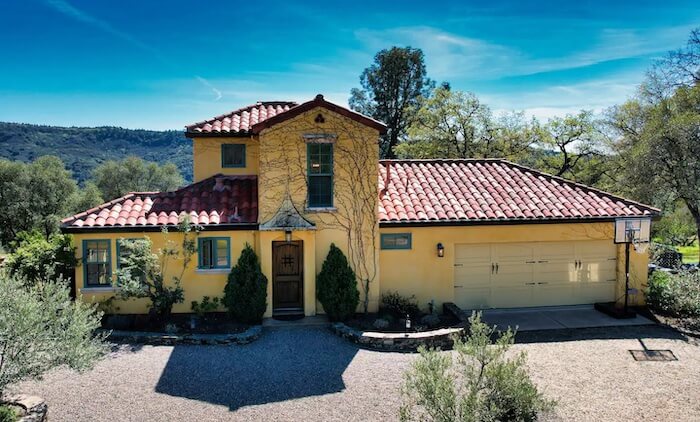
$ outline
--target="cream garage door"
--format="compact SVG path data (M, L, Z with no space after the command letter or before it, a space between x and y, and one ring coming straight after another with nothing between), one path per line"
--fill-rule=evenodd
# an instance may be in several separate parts
M476 245L458 244L455 248L454 279L455 303L464 309L502 308L585 304L614 300L616 277L616 248L612 240L600 241L548 242L485 244Z

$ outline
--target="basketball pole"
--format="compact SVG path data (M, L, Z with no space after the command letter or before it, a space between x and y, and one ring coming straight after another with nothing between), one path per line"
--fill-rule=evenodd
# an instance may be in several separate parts
M625 251L625 288L624 307L624 311L626 315L628 308L628 295L629 291L630 261L630 243L627 241Z

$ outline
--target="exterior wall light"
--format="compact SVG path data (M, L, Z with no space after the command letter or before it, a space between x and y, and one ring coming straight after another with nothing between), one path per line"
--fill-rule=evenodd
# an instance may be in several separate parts
M438 243L437 246L437 256L441 258L444 257L444 247L442 243Z
M285 240L288 244L289 243L292 241L292 232L290 230L286 230L288 231L285 231Z

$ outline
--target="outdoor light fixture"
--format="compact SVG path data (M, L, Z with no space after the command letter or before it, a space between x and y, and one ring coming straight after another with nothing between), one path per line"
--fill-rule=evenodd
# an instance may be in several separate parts
M290 230L286 230L288 231L285 231L285 240L288 244L289 243L292 241L292 232Z
M442 258L443 256L444 258L444 247L442 243L438 243L437 246L437 256Z

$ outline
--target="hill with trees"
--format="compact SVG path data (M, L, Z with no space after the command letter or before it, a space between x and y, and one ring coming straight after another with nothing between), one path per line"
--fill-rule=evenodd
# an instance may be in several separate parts
M63 127L0 122L0 157L15 161L30 162L43 155L54 155L60 157L75 179L81 184L91 177L92 170L108 160L121 160L129 156L137 156L147 161L161 163L172 162L177 166L186 181L192 181L192 145L182 131L160 131L127 129L116 127Z

